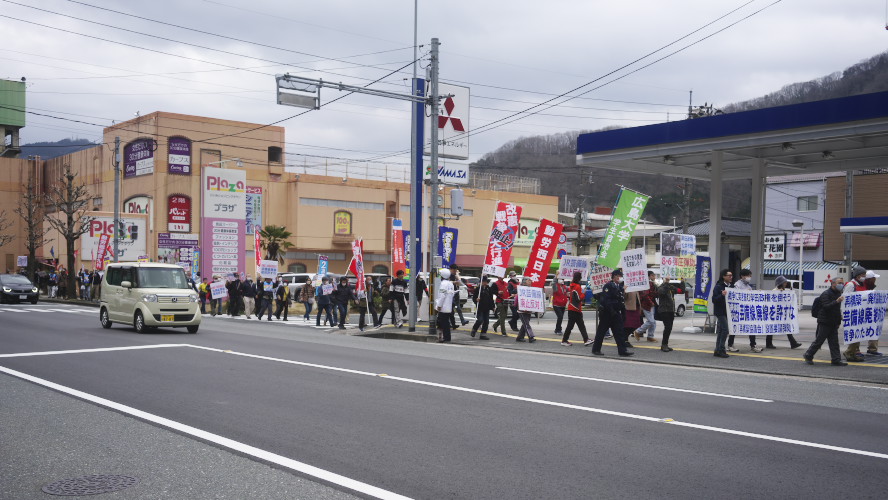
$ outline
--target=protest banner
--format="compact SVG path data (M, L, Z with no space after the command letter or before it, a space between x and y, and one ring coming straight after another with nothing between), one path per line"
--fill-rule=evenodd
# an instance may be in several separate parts
M740 290L729 288L726 298L729 334L734 335L776 335L797 334L799 330L799 322L796 295L791 291Z
M261 253L260 255L261 243L260 234L258 224L254 228L254 248L255 262L257 273L261 274L260 270L261 268Z
M575 272L581 272L581 280L588 280L592 265L590 260L588 258L568 255L564 255L560 261L558 277L567 280L572 280L573 274Z
M543 288L528 286L522 286L518 285L518 310L521 311L544 313L546 304L545 295Z
M261 260L258 272L263 278L268 277L275 278L278 273L278 266L279 264L277 260Z
M317 275L319 275L319 279L323 278L328 272L328 257L324 255L318 255L318 268Z
M842 339L845 344L873 340L877 340L880 336L884 325L888 303L888 292L879 290L872 290L864 292L856 292L846 295L842 305Z
M589 279L589 286L593 292L601 290L607 282L611 281L611 277L612 269L602 265L594 264L591 269Z
M697 256L696 274L694 292L694 304L693 309L694 313L708 314L708 310L709 296L711 292L712 282L712 278L711 257Z
M512 249L517 238L519 226L519 221L522 210L520 206L504 202L498 202L484 265L481 273L503 278L511 256Z
M353 258L349 266L349 271L356 276L357 281L356 282L355 291L360 293L365 291L365 281L363 255L363 239L359 239L352 242Z
M563 230L563 225L545 219L541 219L537 230L536 235L523 275L530 278L532 282L531 286L540 288L544 286L552 260L557 250L558 242Z
M216 299L220 299L228 297L228 292L226 287L226 283L222 281L215 281L210 284L211 298L215 300Z
M17 266L20 267L26 267L28 263L28 256L17 256Z
M650 197L622 187L609 224L600 247L596 263L612 268L619 266L620 254L626 247L635 230L637 224L643 213L649 198Z
M674 233L660 233L661 245L661 266L660 271L662 277L691 280L696 276L696 237L693 235Z
M391 275L396 276L398 271L402 270L406 272L407 265L405 247L408 243L405 239L403 233L403 225L401 219L393 219L392 224L391 247Z
M458 235L458 229L444 226L438 226L438 253L441 257L442 261L441 268L451 268L456 264Z
M332 284L323 284L321 287L321 291L323 295L328 295L332 294L334 287Z
M639 248L621 252L622 268L624 280L624 291L629 292L644 291L649 290L650 282L647 275L647 270L645 252L645 248Z

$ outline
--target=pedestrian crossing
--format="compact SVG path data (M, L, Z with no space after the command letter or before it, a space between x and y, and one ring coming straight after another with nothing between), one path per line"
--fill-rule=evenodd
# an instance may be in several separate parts
M98 308L66 307L52 307L29 305L2 305L0 308L0 314L5 313L42 313L46 312L55 313L84 314L98 314Z

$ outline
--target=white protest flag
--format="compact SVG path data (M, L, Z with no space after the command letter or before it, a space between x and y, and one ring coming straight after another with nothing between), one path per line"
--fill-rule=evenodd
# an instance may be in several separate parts
M647 271L645 259L645 248L639 248L621 252L622 268L624 280L624 288L626 292L644 291L649 289L649 281L647 277Z

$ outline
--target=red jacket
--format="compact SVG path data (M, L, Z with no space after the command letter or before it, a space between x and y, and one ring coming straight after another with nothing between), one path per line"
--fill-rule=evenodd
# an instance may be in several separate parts
M510 295L508 289L508 283L502 279L501 279L496 282L496 287L498 292L496 302L501 304L505 299L509 299Z
M641 306L643 310L650 311L654 307L657 296L657 290L655 285L653 282L649 282L649 290L640 292L639 291L639 295L641 299Z
M566 307L568 303L568 299L569 287L563 284L553 284L553 290L552 303L553 307Z
M568 304L568 311L574 311L581 312L583 303L585 298L585 293L582 288L582 286L577 283L571 283L570 288L570 294ZM578 294L579 301L579 305L578 307L574 305L574 300L569 300L574 298L574 293Z

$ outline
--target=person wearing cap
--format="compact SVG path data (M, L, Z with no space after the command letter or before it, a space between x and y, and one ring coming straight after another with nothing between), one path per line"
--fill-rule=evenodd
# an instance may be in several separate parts
M867 270L865 277L864 284L867 290L874 290L876 287L876 279L881 276L871 270ZM868 345L867 354L879 356L883 355L878 350L878 339L868 341Z
M712 295L713 310L717 321L716 334L717 332L714 354L715 357L725 358L729 357L726 351L726 342L728 335L728 326L726 297L728 288L733 288L732 279L733 273L728 269L723 269L720 273L718 282L715 284Z
M626 344L627 340L623 328L625 312L625 299L623 287L623 273L619 268L611 272L611 281L604 285L601 302L601 316L592 347L592 354L597 355L602 355L601 349L605 333L610 329L616 343L619 355L625 357L631 356L635 353L628 351Z
M783 291L787 289L789 282L784 276L778 276L775 281L775 291ZM792 350L802 346L802 344L796 340L792 334L787 334L786 336ZM773 335L766 335L766 349L776 349L773 343Z
M510 304L511 316L509 320L509 324L512 331L518 331L518 318L519 314L518 311L517 298L514 298ZM509 292L511 297L517 297L518 277L515 271L510 271L508 283Z
M867 270L861 266L855 266L851 272L851 279L845 285L843 291L843 297L855 292L862 292L867 291L865 281ZM848 344L843 354L846 360L850 362L860 362L864 361L864 356L860 352L860 342L855 342Z
M836 366L848 366L841 359L841 353L838 338L838 329L842 322L842 316L841 305L845 297L842 292L844 281L842 277L836 276L831 281L830 287L821 294L820 299L821 309L817 317L816 338L803 355L805 362L810 365L814 364L813 358L824 342L828 342L831 358L831 365Z
M437 292L436 304L437 318L438 343L449 343L451 340L450 318L453 310L453 302L454 288L453 284L450 280L451 273L449 269L441 269L439 272L441 279Z

